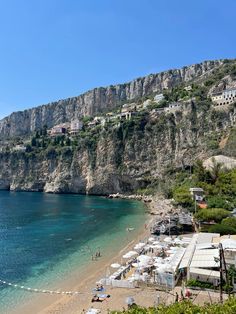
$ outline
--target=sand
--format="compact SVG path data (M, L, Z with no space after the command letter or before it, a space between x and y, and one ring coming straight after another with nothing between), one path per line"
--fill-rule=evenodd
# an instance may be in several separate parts
M32 301L25 304L10 313L13 314L30 314L35 313L42 314L65 313L69 314L80 313L92 307L101 309L103 313L107 313L107 309L121 309L126 306L125 299L128 295L136 296L136 294L142 305L150 305L145 302L146 289L125 289L106 287L105 293L112 295L108 300L101 303L91 303L92 295L92 289L96 287L96 282L105 277L107 270L114 271L109 267L112 263L121 261L122 255L132 249L135 244L150 236L150 227L153 221L153 216L149 215L135 238L119 252L116 255L103 257L99 260L93 262L86 269L86 273L77 273L71 274L71 278L70 278L60 286L67 291L78 291L82 292L80 295L74 296L49 295L45 294L33 296ZM155 292L152 297L147 298L152 300L152 305L155 299ZM149 203L149 210L151 206Z
M121 261L122 255L131 249L132 249L135 244L150 236L150 228L154 220L158 216L152 216L155 215L160 214L160 206L162 211L161 216L166 215L169 211L173 211L173 208L168 201L156 199L149 203L148 204L149 211L153 215L149 215L147 220L134 240L133 240L117 254L111 258L107 256L93 263L89 266L84 274L72 274L68 281L64 283L64 287L70 290L83 292L82 294L77 296L65 296L43 295L33 299L31 303L26 304L12 313L23 314L30 314L34 313L41 314L72 314L83 313L92 307L101 310L101 313L106 313L110 310L121 310L128 307L125 301L128 296L132 296L134 299L136 304L146 307L156 305L157 303L172 304L175 300L175 294L176 290L180 294L180 287L176 287L173 291L169 292L165 291L159 291L154 288L147 287L144 283L143 287L134 289L130 289L107 287L105 293L109 294L112 296L105 301L92 303L92 289L96 287L96 282L105 276L107 269L113 270L109 267L112 263ZM211 302L218 302L219 294L213 295L212 293L212 300L209 299L209 294L206 292L195 292L196 296L195 301L198 303Z

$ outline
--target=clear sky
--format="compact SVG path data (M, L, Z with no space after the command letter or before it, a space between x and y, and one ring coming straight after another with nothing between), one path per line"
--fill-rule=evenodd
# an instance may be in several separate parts
M14 111L20 110L68 97L77 95L91 88L129 81L134 78L171 68L175 68L209 59L226 58L236 58L235 22L236 18L236 0L230 0L81 0L0 0L0 118Z

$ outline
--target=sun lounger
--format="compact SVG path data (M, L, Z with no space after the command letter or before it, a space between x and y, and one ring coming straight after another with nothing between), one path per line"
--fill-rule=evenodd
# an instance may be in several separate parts
M111 297L110 296L109 294L97 294L95 295L94 295L91 301L92 302L102 302L107 299Z
M88 314L96 314L101 313L101 310L95 308L92 308L88 309L89 310L85 313Z

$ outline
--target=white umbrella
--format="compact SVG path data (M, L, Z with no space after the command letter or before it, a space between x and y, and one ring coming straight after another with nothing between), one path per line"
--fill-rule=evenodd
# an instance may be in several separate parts
M151 237L147 240L150 242L154 242L155 240L155 238Z
M166 237L164 240L164 242L171 242L173 240L169 237Z
M139 264L137 263L132 263L132 266L136 268L140 267L139 266Z
M162 249L164 247L162 245L158 244L156 244L155 247L157 249ZM154 245L153 244L153 246L154 246Z
M135 250L143 248L145 245L146 244L141 242L137 244L136 244L134 248Z
M99 309L91 308L85 313L88 314L94 314L101 313L101 310Z
M152 258L149 256L145 255L141 255L137 257L137 259L141 264L145 264L146 265L152 262Z
M180 244L185 243L183 241L178 238L174 239L174 241L176 244Z
M114 263L110 265L112 266L110 267L115 268L119 268L121 265L118 263Z
M124 255L123 254L123 258L127 259L130 258L135 255L137 255L139 254L135 251L130 251Z
M127 303L125 304L132 305L134 302L134 298L132 296L128 296L130 297L127 297L125 301Z

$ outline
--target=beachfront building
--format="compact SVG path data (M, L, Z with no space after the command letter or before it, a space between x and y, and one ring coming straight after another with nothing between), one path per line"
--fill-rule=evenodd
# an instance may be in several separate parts
M220 276L219 269L220 265L219 256L219 251L218 246L214 245L213 238L221 236L216 233L198 233L193 235L191 241L186 249L185 253L179 266L179 268L182 272L186 274L187 280L192 279L197 279L204 282L204 278L207 278L207 282L213 283L214 284L216 280Z
M212 93L211 98L211 99L215 106L228 105L235 102L236 100L236 88L232 88L230 89L226 89L221 92Z
M70 134L73 135L77 135L82 128L83 126L83 121L81 120L73 120L72 122L71 120L70 129Z
M221 243L224 250L224 255L225 261L227 266L234 265L236 268L236 235L224 235L226 236L217 237L213 238L213 243L217 245L219 245L219 243Z

